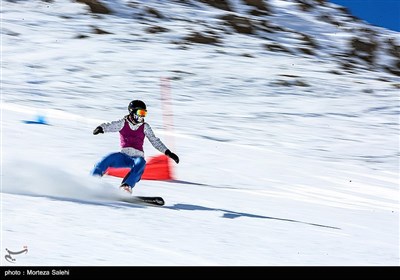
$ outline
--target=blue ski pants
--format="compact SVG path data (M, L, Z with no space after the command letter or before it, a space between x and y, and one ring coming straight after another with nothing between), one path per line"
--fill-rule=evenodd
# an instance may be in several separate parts
M146 164L146 160L142 157L132 157L125 154L121 152L117 152L108 155L104 157L101 161L97 163L92 172L92 176L93 175L103 176L106 171L108 167L123 168L127 167L131 168L130 172L124 177L121 184L127 184L133 188L137 182L139 182L144 171Z

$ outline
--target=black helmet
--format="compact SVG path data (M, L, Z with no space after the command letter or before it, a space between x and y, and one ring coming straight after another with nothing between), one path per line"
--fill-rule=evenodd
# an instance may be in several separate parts
M142 109L146 110L146 106L144 102L140 100L134 100L132 101L131 101L128 107L128 110L130 114L133 113L135 113L137 109Z
M139 123L144 122L144 118L147 114L146 106L144 102L140 100L134 100L132 101L131 101L128 107L129 115L133 118L136 123Z

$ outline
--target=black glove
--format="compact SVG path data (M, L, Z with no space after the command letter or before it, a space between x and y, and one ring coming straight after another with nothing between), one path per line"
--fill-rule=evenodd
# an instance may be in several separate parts
M172 159L178 164L179 162L179 158L176 154L172 153L168 148L165 152L165 156L166 155Z
M97 126L93 132L94 135L96 135L100 133L104 133L104 131L102 127L100 126L98 126L98 128Z

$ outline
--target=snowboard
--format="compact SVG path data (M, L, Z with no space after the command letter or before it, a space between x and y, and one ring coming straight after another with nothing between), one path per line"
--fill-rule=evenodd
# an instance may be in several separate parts
M132 197L127 197L121 198L121 201L132 203L146 204L158 206L163 206L165 203L162 197L141 196L130 196Z

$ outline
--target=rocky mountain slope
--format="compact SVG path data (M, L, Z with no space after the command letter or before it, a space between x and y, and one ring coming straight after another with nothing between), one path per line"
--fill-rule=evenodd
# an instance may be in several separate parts
M336 74L352 73L362 70L373 70L382 69L394 75L400 76L400 46L397 33L369 25L349 13L347 9L324 0L191 0L169 1L116 1L76 0L87 6L87 11L91 13L96 17L104 17L108 15L127 17L142 24L145 32L154 36L169 36L173 39L169 43L178 45L182 48L190 48L192 44L206 44L218 46L230 45L232 36L242 36L247 37L245 42L254 45L258 45L261 54L280 53L296 56L304 56L319 60L330 59L337 63ZM113 34L113 26L108 26L103 28L94 28L92 33L101 34ZM244 50L243 55L255 56L251 53L246 53L246 44L234 46ZM89 35L82 34L80 38L84 38Z

